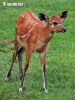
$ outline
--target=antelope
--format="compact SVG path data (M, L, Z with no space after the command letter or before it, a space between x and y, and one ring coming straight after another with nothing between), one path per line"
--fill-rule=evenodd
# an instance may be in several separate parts
M36 52L39 53L40 57L41 64L43 77L43 90L46 92L48 92L46 83L45 66L46 52L47 46L49 42L53 36L53 35L56 31L57 33L62 32L62 33L66 32L66 28L63 26L62 21L67 17L68 13L68 11L64 11L58 15L54 16L51 16L49 17L42 13L39 14L39 19L33 12L29 11L24 11L23 13L18 16L16 23L15 34L14 47L14 51L12 59L11 67L10 68L8 71L5 81L8 81L10 77L12 68L13 66L13 64L17 56L18 56L19 66L20 76L21 82L20 86L19 91L22 91L23 89L24 77L25 79L27 69L28 69L30 57L32 53ZM23 74L22 65L22 55L25 50L26 52L26 58L24 70L24 72ZM20 49L19 47L20 44ZM43 22L44 21L46 22Z

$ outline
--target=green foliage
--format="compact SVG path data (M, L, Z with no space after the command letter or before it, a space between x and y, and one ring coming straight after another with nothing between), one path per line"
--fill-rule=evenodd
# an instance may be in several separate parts
M0 0L0 99L3 100L75 100L75 70L75 26L75 0L32 0L19 0L15 1L11 0L4 0L7 2L22 2L26 5L22 7L3 7L2 4L3 0ZM30 66L27 72L27 74L25 78L24 89L25 90L21 93L18 92L20 82L19 79L18 64L18 60L14 63L14 67L13 68L11 77L9 82L5 83L4 80L11 63L12 56L14 47L13 43L8 44L10 40L13 40L15 35L15 26L16 20L19 14L26 10L30 10L33 11L38 17L38 13L42 12L49 16L54 15L60 14L62 11L67 10L69 14L67 18L64 22L65 27L67 28L67 32L63 34L60 33L60 34L55 33L54 36L50 42L49 45L47 52L46 67L46 71L48 90L49 91L48 93L44 93L42 89L42 75L41 71L39 55L36 53L33 54L30 60ZM23 66L25 62L25 55L24 53L23 60Z

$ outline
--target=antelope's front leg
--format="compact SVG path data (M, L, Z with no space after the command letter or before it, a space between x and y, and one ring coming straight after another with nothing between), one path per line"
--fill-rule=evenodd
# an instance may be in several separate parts
M45 63L46 51L44 51L40 53L40 57L42 69L43 81L43 90L46 92L48 92L46 82L45 69Z

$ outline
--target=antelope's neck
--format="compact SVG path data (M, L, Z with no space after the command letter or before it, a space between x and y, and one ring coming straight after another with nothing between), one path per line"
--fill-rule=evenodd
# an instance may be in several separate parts
M49 25L47 25L44 29L44 33L43 34L45 35L43 35L46 42L48 43L52 37L54 33L55 32L53 32L49 29Z

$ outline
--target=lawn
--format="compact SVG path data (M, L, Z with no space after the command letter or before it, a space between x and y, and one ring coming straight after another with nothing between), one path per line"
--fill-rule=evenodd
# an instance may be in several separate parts
M18 7L20 6L14 7L10 7L5 6L5 8L2 4L3 0L0 0L0 100L75 100L75 22L75 0L32 0L25 0L19 1L21 0L16 0L16 2L20 2L24 3L24 6ZM55 33L52 39L49 44L47 51L46 58L46 71L47 81L48 93L44 93L44 92L42 89L42 74L39 56L37 53L32 54L30 61L30 65L25 78L24 88L23 92L18 92L18 91L20 84L18 66L18 59L16 59L12 72L11 78L10 78L9 82L5 82L4 80L11 63L13 51L14 51L14 46L12 41L14 40L15 34L15 26L16 20L19 14L26 10L29 10L33 12L38 16L38 15L40 12L44 13L48 16L60 14L62 11L67 10L68 10L68 14L69 12L67 19L65 19L63 23L67 30L66 33L62 34ZM25 54L24 52L23 59L23 67L24 69L25 59ZM10 2L10 0L5 0L7 2ZM11 2L15 2L15 0L11 0Z

